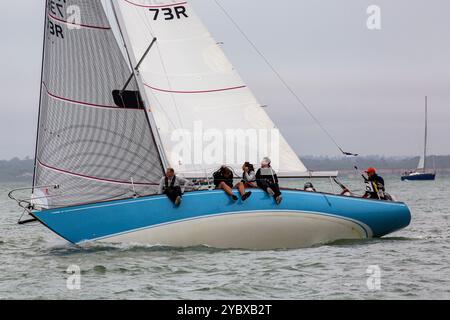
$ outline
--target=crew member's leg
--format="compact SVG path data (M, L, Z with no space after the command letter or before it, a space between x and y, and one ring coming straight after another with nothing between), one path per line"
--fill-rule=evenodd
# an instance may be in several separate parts
M275 198L281 195L281 192L278 184L274 183L272 183L268 186L273 190L274 194L274 196Z
M178 206L181 202L182 195L181 188L177 187L166 190L165 193L169 199L175 204Z
M221 182L219 185L219 189L221 189L225 191L225 193L229 195L229 196L233 196L233 192L231 187L226 184L225 182Z
M173 189L170 189L165 191L165 195L173 202L175 202L177 196L176 195Z
M231 187L224 182L221 182L219 185L219 189L220 189L224 190L226 194L233 198L233 200L237 200L236 194L235 196L233 193L233 191Z
M237 189L238 189L242 199L244 201L250 197L252 193L250 192L245 193L245 185L243 182L241 182L236 185Z
M275 202L279 205L282 201L282 194L280 190L279 185L275 183L271 183L269 187L273 190Z
M266 192L270 194L271 193L270 190L271 192L269 185L266 181L259 181L258 183L258 187Z
M245 187L243 182L239 182L236 186L237 190L238 189L241 196L244 196L245 192Z

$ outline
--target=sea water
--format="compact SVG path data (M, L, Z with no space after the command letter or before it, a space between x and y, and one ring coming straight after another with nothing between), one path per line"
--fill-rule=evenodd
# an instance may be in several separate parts
M388 191L399 200L407 203L412 211L412 222L409 227L382 239L359 241L344 241L305 249L264 251L220 250L202 247L181 249L142 246L93 244L80 248L69 244L39 224L20 226L16 224L21 212L7 197L7 190L24 185L6 184L0 185L0 299L450 299L450 177L439 176L435 182L401 182L399 176L385 176ZM364 187L360 178L355 176L341 179L354 191L361 193ZM325 192L339 191L339 187L325 180L315 182L317 188ZM302 186L305 180L290 182L294 186Z

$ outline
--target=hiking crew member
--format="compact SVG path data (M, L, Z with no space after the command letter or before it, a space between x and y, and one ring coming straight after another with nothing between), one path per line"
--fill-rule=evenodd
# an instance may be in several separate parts
M258 187L265 191L270 195L273 196L277 204L280 204L282 201L282 195L279 187L279 183L278 178L276 173L271 166L271 160L267 157L262 160L261 167L256 174L256 179Z
M164 194L177 206L181 205L182 199L182 195L184 192L185 187L191 184L187 179L182 178L175 175L174 169L168 168L165 176L160 180L159 190L158 194Z
M307 182L304 186L304 191L309 192L317 192L317 191L314 186L311 182Z
M226 194L230 196L233 200L233 201L237 201L238 197L237 196L233 194L233 173L228 167L224 166L223 165L220 169L213 174L214 182L216 189L220 189L224 190Z
M366 170L366 172L368 176L368 178L366 182L366 192L362 198L366 198L384 200L386 199L385 189L385 185L384 180L381 176L377 175L376 169L371 167Z
M253 165L248 162L245 162L242 168L243 172L243 178L241 182L243 183L245 188L256 188L258 187L256 181L256 173Z
M247 188L255 188L257 187L256 182L256 176L255 171L253 165L248 162L244 163L244 164L242 168L243 172L243 178L235 187L238 189L241 196L242 201L244 201L250 197L252 193L253 192L245 192L246 187Z

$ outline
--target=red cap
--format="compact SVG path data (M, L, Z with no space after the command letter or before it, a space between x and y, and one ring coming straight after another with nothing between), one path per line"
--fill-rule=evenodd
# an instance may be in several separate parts
M371 167L367 169L366 172L367 173L376 173L376 169L372 167Z

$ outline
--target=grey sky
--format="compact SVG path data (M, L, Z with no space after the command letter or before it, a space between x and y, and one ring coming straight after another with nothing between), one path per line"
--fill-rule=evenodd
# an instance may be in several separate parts
M430 153L450 155L450 2L446 0L282 0L273 1L249 0L220 0L224 6L336 139L345 149L367 155L418 155L422 149L424 96L429 95L430 121ZM0 121L0 159L33 155L36 129L41 61L43 17L43 1L39 0L10 1L3 7L0 22L0 31L2 42L0 83L2 102ZM270 106L267 110L298 154L337 155L336 148L286 90L264 63L226 18L212 0L190 0L197 12L218 41L223 41L228 56L261 102ZM369 31L366 26L366 8L374 3L382 8L382 31Z

